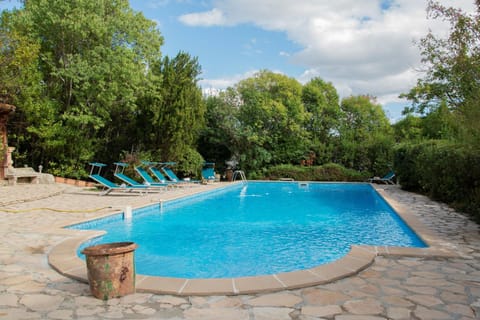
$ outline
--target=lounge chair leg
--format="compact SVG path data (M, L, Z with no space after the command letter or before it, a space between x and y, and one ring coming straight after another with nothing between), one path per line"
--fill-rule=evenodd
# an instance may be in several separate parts
M108 194L114 189L107 189L105 190L100 193L99 192L99 196L103 196Z

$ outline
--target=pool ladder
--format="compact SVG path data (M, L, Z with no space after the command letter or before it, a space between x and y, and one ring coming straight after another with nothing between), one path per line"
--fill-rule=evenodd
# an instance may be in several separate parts
M235 170L233 174L232 181L236 181L237 179L237 178L243 182L245 185L247 182L246 176L243 170Z

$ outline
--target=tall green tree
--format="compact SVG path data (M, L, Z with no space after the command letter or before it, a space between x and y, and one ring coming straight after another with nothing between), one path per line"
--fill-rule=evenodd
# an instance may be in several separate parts
M446 103L441 103L439 107L422 116L420 115L407 114L406 117L393 125L395 140L398 143L419 143L425 140L455 140L458 135L460 128L457 121L457 118L452 111L448 109Z
M422 60L426 69L424 77L418 80L417 85L404 95L413 102L413 107L410 111L417 111L425 113L445 105L452 112L458 123L462 123L463 129L458 132L460 141L471 141L470 136L480 136L480 112L477 103L480 97L480 1L476 0L477 11L471 15L459 9L444 6L437 2L429 0L427 11L430 18L443 20L450 24L450 32L447 37L441 37L430 32L419 43L422 53Z
M394 131L395 141L396 143L407 142L420 142L423 138L423 131L422 118L418 116L411 114L407 114L404 118L400 120L392 126Z
M338 157L341 163L347 167L362 171L367 171L377 174L384 174L392 164L393 160L393 146L394 140L392 128L381 106L370 96L361 95L344 98L341 103L342 114L338 140L339 142Z
M130 141L117 138L128 136L125 130L132 121L136 110L136 101L138 96L145 88L145 75L149 70L149 66L160 58L160 45L164 42L154 23L130 8L127 0L106 0L102 1L88 0L69 1L51 0L24 0L24 8L16 12L14 27L20 34L36 40L40 45L40 58L39 69L42 74L42 78L44 102L33 109L25 109L23 113L28 126L25 131L30 135L19 148L23 152L30 153L32 140L38 149L42 149L42 155L32 154L31 162L40 162L54 173L72 174L81 173L85 163L98 154L109 155L120 144L126 144L119 147L124 149Z
M450 24L450 31L447 37L441 37L430 32L420 43L426 72L423 78L417 81L417 85L406 95L414 104L410 111L417 111L426 114L422 121L422 133L426 139L420 143L406 143L399 146L396 151L395 158L396 171L404 188L424 192L436 199L449 203L455 207L480 217L480 170L478 156L480 149L480 110L478 102L480 98L480 1L476 0L476 13L468 14L459 9L444 6L434 1L428 1L428 13L431 18L443 20Z
M319 78L314 78L302 87L302 100L308 115L306 122L306 128L310 135L312 146L311 148L316 154L317 161L323 163L330 162L332 157L331 142L332 137L338 133L338 128L341 111L340 109L338 93L332 83L326 82Z
M458 130L458 125L452 111L449 110L445 102L441 102L439 106L426 115L422 120L422 131L424 139L456 139Z
M242 136L242 124L239 119L239 114L240 100L236 91L232 88L228 88L226 91L220 92L218 96L209 96L205 98L206 107L205 122L205 127L202 131L199 143L199 151L207 161L216 163L216 167L221 173L225 168L225 162L230 160L239 158L240 137Z
M144 119L136 126L146 134L147 149L154 151L159 160L179 162L179 169L186 172L195 173L200 167L203 159L196 150L200 132L204 127L205 122L204 117L206 109L201 90L198 84L201 68L197 58L191 56L185 52L180 52L173 58L165 57L157 64L152 66L152 72L156 77L153 91L146 95L145 99L140 111L151 120L151 126L146 128L142 123L148 123L149 119Z
M14 18L14 13L4 11L1 14L0 25L0 103L14 104L21 103L21 99L29 96L39 88L38 56L40 47L37 40L27 35L23 35L16 31L11 20Z
M31 109L39 108L38 107L43 99L41 95L42 88L41 83L41 74L38 67L40 46L38 41L28 35L22 34L15 29L13 20L16 14L15 12L2 11L0 18L0 103L12 104L17 106L15 117L11 117L8 126L10 145L18 146L16 142L21 142L25 141L28 134L25 129L25 117L24 108ZM19 164L27 164L22 157L15 156L15 162ZM3 153L0 145L0 159Z
M263 168L269 164L298 163L303 156L308 150L308 134L305 128L306 113L301 99L302 85L295 79L268 71L261 71L254 76L238 83L236 87L241 100L239 118L242 123L242 141L239 147L240 162L244 168Z

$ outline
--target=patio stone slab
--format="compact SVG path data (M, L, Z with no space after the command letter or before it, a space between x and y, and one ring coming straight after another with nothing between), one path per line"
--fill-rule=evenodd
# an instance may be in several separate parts
M290 315L294 310L295 309L282 307L277 308L269 307L255 307L251 310L253 311L253 315L255 320L269 320L273 319L278 320L290 320L292 319Z
M250 320L249 314L247 310L236 308L232 309L230 308L208 309L198 308L191 308L183 312L184 319L201 320L218 320L220 316L220 318L226 320Z
M311 305L336 305L341 304L345 301L351 297L341 292L312 288L310 288L303 291L304 298L307 303Z
M18 304L18 299L17 295L13 294L0 294L0 306L16 307Z
M419 304L427 307L431 307L437 305L443 304L442 300L438 298L432 296L426 295L411 295L406 298L416 304Z
M338 314L341 314L343 311L340 306L336 305L328 305L324 306L306 306L302 307L301 312L302 315L316 317L331 317Z
M267 306L288 307L293 307L303 301L303 299L296 295L288 293L276 293L274 294L269 294L258 297L247 301L248 304L252 306Z
M369 315L374 315L381 314L385 311L382 305L379 301L375 299L367 298L368 299L356 300L351 300L344 303L343 306L347 311L354 314Z
M61 303L63 302L64 298L59 296L53 296L42 294L29 294L24 296L20 299L19 303L25 305L29 309L36 311L49 311L58 309Z

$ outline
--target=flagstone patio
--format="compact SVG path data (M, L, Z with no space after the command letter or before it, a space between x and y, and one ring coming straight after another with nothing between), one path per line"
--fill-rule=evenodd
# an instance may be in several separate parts
M206 188L216 187L211 185L151 194L144 196L122 194L100 197L94 192L71 186L57 184L53 185L21 185L0 187L0 230L2 237L0 248L0 319L245 319L252 320L271 319L306 320L315 319L356 320L385 319L480 319L480 230L477 224L443 204L434 202L423 196L402 191L398 186L386 186L383 192L408 211L446 247L456 252L458 256L453 258L389 256L377 256L371 265L359 273L330 283L298 289L270 293L229 296L181 296L139 293L104 302L92 297L87 285L61 275L48 264L47 256L56 245L72 237L68 230L60 229L65 225L122 210L128 205L135 207L157 202L161 199L180 196Z

